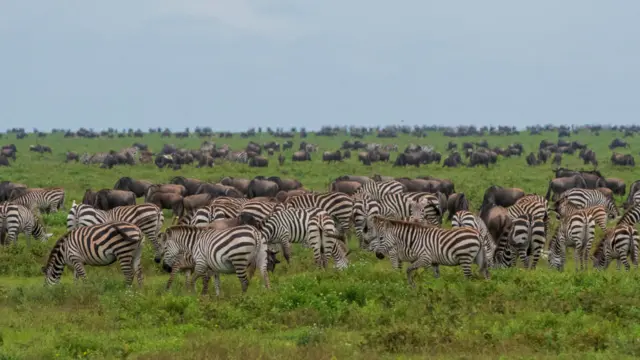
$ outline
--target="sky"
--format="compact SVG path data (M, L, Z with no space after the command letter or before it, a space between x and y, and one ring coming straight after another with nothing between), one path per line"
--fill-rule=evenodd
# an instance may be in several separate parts
M640 2L580 0L549 1L477 0L462 1L408 0L394 2L378 0L127 0L92 1L80 0L0 0L0 130L12 127L46 130L53 128L135 128L164 127L179 129L209 126L216 130L243 131L250 127L304 127L316 129L323 125L383 126L390 124L421 125L510 125L521 127L538 124L631 124L640 120Z

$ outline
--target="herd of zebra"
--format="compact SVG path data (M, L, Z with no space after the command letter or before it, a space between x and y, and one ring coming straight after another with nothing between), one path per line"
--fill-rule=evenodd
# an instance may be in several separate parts
M73 201L67 217L67 231L56 241L42 270L46 284L58 284L65 266L73 268L76 279L86 277L84 265L103 266L119 262L128 286L136 276L139 286L143 281L141 262L144 237L150 241L154 250L154 261L169 273L168 289L178 271L187 274L187 287L194 291L196 279L203 278L203 294L207 292L210 278L214 277L216 296L220 293L220 274L236 273L244 293L256 269L260 271L266 288L270 288L269 273L275 270L280 250L288 264L291 257L291 243L297 243L312 249L315 263L319 268L327 268L329 259L333 259L335 268L342 270L349 266L348 234L353 230L360 250L374 252L379 259L389 256L393 268L401 269L403 261L410 263L406 271L409 285L415 286L412 275L419 267L433 268L435 277L439 277L439 266L461 266L465 277L472 277L472 264L476 263L483 278L490 279L489 269L514 267L519 258L527 269L534 269L541 258L546 258L550 267L563 271L568 246L575 248L575 270L586 270L591 260L595 269L605 269L614 258L629 271L629 259L637 268L640 239L634 225L640 220L640 192L628 196L633 202L621 217L612 198L595 189L570 189L559 195L551 210L544 196L524 193L507 206L497 205L495 201L484 201L477 216L466 208L450 214L452 229L442 227L444 213L449 211L442 193L407 191L406 186L395 180L371 181L363 183L353 194L338 192L301 192L279 201L271 197L216 197L204 206L188 210L173 219L172 224L163 231L164 217L161 208L151 203L121 206L106 211ZM32 236L43 242L50 238L39 215L40 211L53 212L64 209L65 193L62 188L38 188L0 204L1 244L16 243L19 231L26 234L28 247ZM559 222L554 233L548 238L552 210ZM597 226L605 233L592 253ZM616 224L607 229L607 220L617 218Z

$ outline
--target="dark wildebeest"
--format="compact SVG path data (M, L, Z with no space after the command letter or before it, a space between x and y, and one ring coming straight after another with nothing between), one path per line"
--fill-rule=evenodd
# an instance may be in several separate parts
M610 189L614 195L617 195L624 196L626 192L626 185L623 179L617 178L605 178L606 187Z
M13 183L9 181L3 181L1 182L0 183L0 202L11 200L11 194L17 189L21 189L25 191L25 193L28 187L26 185L18 183Z
M0 166L10 166L10 164L8 158L3 155L0 155Z
M594 189L600 187L606 187L605 179L599 171L595 170L588 171L582 170L578 171L565 168L560 168L553 170L556 178L569 177L577 174L582 176L586 183L586 188L590 189Z
M361 183L356 181L344 180L334 180L329 187L329 191L337 192L341 192L352 196L361 185Z
M453 216L457 211L464 210L469 210L469 204L467 199L464 193L452 193L447 200L448 221L451 221Z
M210 194L215 197L225 196L237 198L242 198L244 195L237 189L231 186L224 185L222 184L202 183L197 190L195 194L203 194L205 193Z
M342 161L342 156L340 150L338 150L333 152L327 151L323 152L322 160L330 163L331 162Z
M266 196L267 197L273 197L277 194L280 189L277 183L273 181L267 179L261 176L258 176L251 181L248 187L247 197L250 198Z
M550 200L553 191L553 198L554 202L564 191L575 188L588 188L585 180L583 176L578 174L572 176L566 177L556 178L550 181L549 183L547 192L545 196L546 200Z
M270 176L272 177L267 178L267 180L275 182L278 186L280 190L288 191L302 188L303 186L301 182L295 179L283 179L279 177L275 176Z
M78 162L79 160L79 155L75 152L67 152L65 162L75 161Z
M180 176L178 176L171 179L169 183L171 184L182 185L186 189L186 193L184 196L192 195L196 194L196 192L199 187L203 182L201 180L192 178L187 178Z
M90 189L87 189L81 203L90 205L97 209L103 210L107 211L119 206L136 205L136 197L134 193L130 191L106 189L104 189L94 192Z
M249 159L248 164L249 167L267 167L268 165L268 159L262 156L256 156Z
M138 198L144 196L149 188L153 184L149 181L145 180L135 180L130 177L122 177L115 183L114 188L116 190L125 190L133 192Z
M292 161L311 161L311 156L310 152L306 151L296 151L298 152L294 152L292 156Z
M242 178L226 177L225 177L220 180L220 184L233 187L240 191L242 194L246 195L247 193L249 184L251 180Z
M525 195L524 189L516 188L503 188L496 185L492 185L485 191L482 204L480 208L481 213L485 207L496 205L506 207L513 205L516 201Z

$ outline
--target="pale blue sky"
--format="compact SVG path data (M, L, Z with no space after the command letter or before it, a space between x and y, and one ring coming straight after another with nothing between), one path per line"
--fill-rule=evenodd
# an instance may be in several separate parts
M303 0L106 0L0 0L0 129L16 126L29 128L136 127L162 126L176 129L206 125L218 130L243 130L250 126L306 126L310 128L333 124L380 125L393 123L418 124L484 124L524 126L539 123L632 123L640 120L640 1L555 0L518 1L508 0L457 1Z

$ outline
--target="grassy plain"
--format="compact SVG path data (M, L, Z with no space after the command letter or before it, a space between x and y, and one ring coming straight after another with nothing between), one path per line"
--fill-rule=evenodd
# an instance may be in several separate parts
M637 272L592 272L576 274L571 262L564 273L549 271L544 260L533 273L522 269L492 270L492 280L464 281L459 268L443 268L441 279L434 280L430 272L420 272L415 291L407 286L405 273L393 271L389 263L357 250L350 255L352 266L344 272L315 270L309 252L296 247L292 264L279 266L272 278L273 291L266 291L256 275L246 295L242 296L237 278L228 275L222 278L223 294L221 298L197 296L185 293L181 277L168 294L163 288L167 278L153 262L150 246L144 251L145 283L143 289L125 289L119 268L88 268L88 281L74 284L72 272L65 272L61 285L45 289L40 269L56 237L64 232L66 212L45 216L49 231L57 235L47 243L26 248L22 235L18 246L0 249L0 359L118 359L420 359L431 358L456 359L537 358L631 359L640 357L640 277ZM215 181L224 176L251 177L261 174L297 178L308 188L324 191L333 178L346 174L408 176L430 175L452 179L458 192L466 193L474 210L480 203L484 189L493 184L518 187L543 195L552 176L552 164L529 168L522 158L501 159L489 167L449 169L436 165L396 168L382 162L366 168L354 159L333 165L322 164L320 151L310 163L290 163L290 152L286 152L287 162L280 168L274 156L268 169L252 169L244 165L224 163L210 169L159 170L153 165L101 169L96 166L63 163L65 151L95 152L131 146L135 139L67 139L52 135L39 141L53 148L53 156L30 153L27 146L37 143L35 137L19 140L4 135L0 143L15 143L20 153L10 168L0 168L0 179L24 183L32 187L59 186L65 187L67 209L73 200L80 201L86 188L111 188L121 175L163 183L177 175ZM608 143L621 133L604 132L598 137L583 133L571 137L587 144L597 152L603 174L624 179L629 184L640 177L640 170L610 166ZM427 138L365 139L372 142L397 143L402 150L409 142L434 145L442 153L447 142L480 141L474 137L453 139L432 133ZM521 141L527 153L536 150L541 139L557 140L555 132L535 136L483 137L494 147ZM146 136L142 141L157 151L165 141L195 149L203 141L199 138L162 140L159 136ZM328 138L309 136L306 141L319 144L321 150L337 150L345 137ZM244 147L249 139L261 143L272 139L266 135L258 138L216 140L237 149ZM564 156L563 166L583 168L577 156ZM630 138L631 149L640 149L640 139Z

